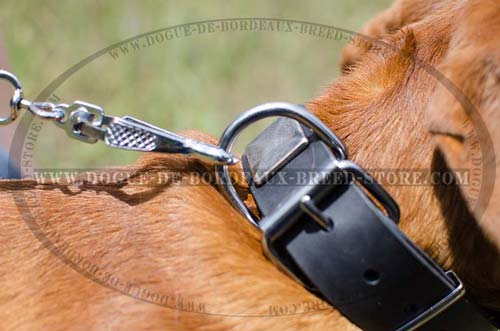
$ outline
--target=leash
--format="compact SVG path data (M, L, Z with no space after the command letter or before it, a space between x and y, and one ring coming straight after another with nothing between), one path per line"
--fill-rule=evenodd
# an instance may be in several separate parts
M117 117L106 115L101 107L81 101L76 101L71 104L55 104L47 102L32 102L24 99L22 86L18 78L11 73L0 69L0 79L8 82L15 88L14 93L10 101L10 114L6 117L0 119L0 125L6 125L14 121L22 110L27 110L40 119L52 121L66 132L69 137L87 143L95 143L100 140L110 147L145 152L178 153L194 157L211 164L234 164L239 161L235 156L215 146L175 134L129 116Z
M229 125L222 135L218 147L183 137L128 116L121 118L105 115L103 109L93 104L77 101L70 105L28 101L24 99L21 84L13 74L0 69L0 78L9 81L15 89L12 99L10 115L0 119L0 126L13 122L21 110L27 110L39 118L52 121L65 130L69 137L88 143L103 141L110 147L149 152L179 153L195 157L215 165L221 191L232 205L256 228L262 232L262 245L264 254L281 269L307 289L335 307L351 321L366 331L499 331L498 327L477 307L466 298L464 284L453 271L444 271L429 257L406 237L398 228L400 214L398 205L386 191L363 169L349 160L346 148L340 139L322 122L302 106L285 103L271 103L258 106L245 112ZM238 195L231 181L228 166L240 162L230 151L238 135L251 124L266 117L281 117L270 125L246 147L242 160L244 172L261 217L252 214Z

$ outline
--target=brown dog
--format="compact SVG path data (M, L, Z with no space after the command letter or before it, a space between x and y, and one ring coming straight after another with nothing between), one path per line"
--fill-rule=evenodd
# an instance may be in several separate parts
M0 181L2 225L0 278L4 287L0 294L2 306L0 327L6 330L230 330L300 330L304 329L344 331L359 330L336 311L328 309L270 317L276 307L292 309L294 303L308 303L321 308L316 298L273 266L261 253L259 236L211 185L187 185L205 166L180 156L149 155L131 168L139 175L149 178L154 185L127 185L127 181L106 185L79 183L73 185L39 184L32 181ZM347 73L308 106L345 141L354 161L368 169L473 169L475 141L489 132L491 144L483 143L481 151L483 169L500 170L494 154L500 149L499 115L495 111L500 108L500 59L499 55L500 5L495 1L416 1L402 0L366 26L365 33L382 39L395 47L389 48L349 46L342 60ZM401 229L444 268L455 270L464 281L471 298L484 307L500 311L500 209L496 203L500 197L500 184L493 178L482 178L482 185L492 185L491 200L485 202L472 200L476 186L389 186L385 187L401 206ZM465 110L446 87L415 62L415 58L435 66L463 92L477 111ZM159 171L184 170L183 180L158 183L154 180ZM168 308L142 301L153 293L165 294ZM73 257L69 262L48 244L47 239L62 252ZM99 285L96 267L108 276ZM212 138L192 133L197 138L215 142ZM477 128L471 136L468 123ZM477 124L477 114L485 126Z

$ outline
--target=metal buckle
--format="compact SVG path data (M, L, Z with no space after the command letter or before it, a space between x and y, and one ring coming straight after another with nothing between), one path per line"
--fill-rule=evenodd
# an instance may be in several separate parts
M262 246L264 254L278 267L303 286L307 288L312 289L311 285L307 284L305 280L300 277L300 273L291 265L284 265L276 251L271 248L274 241L291 227L295 224L288 221L284 222L278 220L290 220L298 209L306 214L322 228L326 231L330 231L334 226L332 221L316 203L321 201L332 189L335 190L328 182L328 176L338 171L342 172L349 177L349 183L355 182L361 186L371 201L375 200L374 205L379 204L385 211L388 217L396 224L399 222L400 213L398 205L379 183L374 180L371 176L360 167L351 161L347 160L333 161L332 167L326 171L321 173L319 180L320 184L313 186L306 186L298 193L296 198L290 200L279 210L265 218L259 223L259 227L264 233L262 240Z
M330 147L338 160L344 160L348 157L346 148L340 139L323 123L315 116L306 110L303 106L280 102L264 104L253 108L243 113L230 124L223 133L220 139L219 147L229 153L239 133L251 124L264 118L281 116L291 118L307 126L326 144ZM248 221L251 224L258 229L260 229L257 216L253 215L238 195L232 183L227 165L218 165L216 168L216 174L222 193L226 198Z
M418 317L407 323L395 331L412 331L416 330L446 310L459 300L465 295L465 289L464 285L458 276L451 270L446 272L446 274L455 285L455 289L447 296L420 315Z
M354 162L347 160L344 160L336 162L336 168L347 174L352 175L354 180L360 184L368 193L374 197L377 201L385 210L389 218L393 220L397 224L399 223L400 213L399 206L381 185L372 178L369 174L356 164ZM316 207L312 201L310 195L304 195L301 199L299 205L302 211L306 213L323 228L327 229L332 226L329 217Z

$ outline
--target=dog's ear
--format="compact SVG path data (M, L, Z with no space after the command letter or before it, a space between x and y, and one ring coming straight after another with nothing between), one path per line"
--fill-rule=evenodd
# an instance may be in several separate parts
M375 40L381 39L386 36L412 23L417 22L432 15L435 15L442 10L447 10L448 14L453 6L454 0L397 0L391 7L382 12L372 19L359 31L360 37L364 41L359 43L356 42L348 45L343 49L340 62L341 68L344 73L350 71L355 64L358 63L374 44L364 37L372 38Z
M432 96L426 114L428 126L449 168L457 175L461 170L469 179L459 185L465 203L487 237L500 248L500 174L500 34L500 5L493 1L471 1L459 11L455 20L459 23L452 34L448 51L443 61L437 68L442 76L435 91Z

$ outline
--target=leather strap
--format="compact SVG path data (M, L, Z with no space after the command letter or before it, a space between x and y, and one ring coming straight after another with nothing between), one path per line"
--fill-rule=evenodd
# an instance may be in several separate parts
M286 164L263 185L257 186L254 182L245 155L243 161L251 191L263 218L260 224L264 232L263 244L266 254L310 290L334 306L355 324L366 331L412 330L433 331L494 331L498 330L464 298L459 299L437 315L432 316L441 301L453 300L458 284L398 229L396 220L391 219L380 210L362 187L341 169L326 145L307 132L309 145ZM328 229L314 221L312 216L302 208L302 198L306 195L312 198L312 202L323 218L331 221L332 226ZM313 178L329 179L321 184L312 183ZM422 325L419 316L434 317Z

